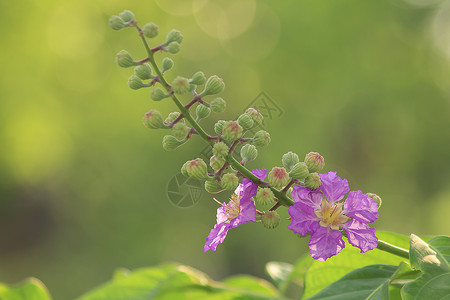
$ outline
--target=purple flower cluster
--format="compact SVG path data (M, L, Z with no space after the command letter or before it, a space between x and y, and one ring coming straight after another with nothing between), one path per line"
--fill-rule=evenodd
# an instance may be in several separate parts
M307 234L311 235L309 246L311 256L319 261L323 261L339 253L345 246L340 229L345 231L351 245L360 248L362 253L377 248L378 240L375 234L375 229L369 227L367 223L374 222L378 217L378 206L376 202L367 195L359 191L350 191L348 181L337 176L335 172L329 172L325 174L320 174L321 186L316 190L311 190L308 188L296 185L293 188L292 194L295 204L289 207L288 211L292 221L288 228L294 232L303 236ZM349 192L346 201L341 201L348 192Z

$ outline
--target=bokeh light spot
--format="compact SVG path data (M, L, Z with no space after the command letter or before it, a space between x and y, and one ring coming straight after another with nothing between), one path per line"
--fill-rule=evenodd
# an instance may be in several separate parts
M179 16L184 16L192 14L202 8L209 0L154 0L160 8L166 12L172 15Z

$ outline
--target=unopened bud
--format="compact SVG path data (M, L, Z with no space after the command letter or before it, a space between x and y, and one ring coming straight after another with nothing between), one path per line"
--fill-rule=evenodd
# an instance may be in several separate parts
M190 161L188 161L184 163L181 169L181 174L186 177L189 177L187 170L187 167Z
M309 171L307 166L304 162L300 162L294 165L289 173L289 175L293 178L301 180L305 179L309 175Z
M210 115L211 109L205 105L203 104L199 104L196 108L196 115L199 120L205 118L206 118Z
M136 63L133 59L129 52L125 50L121 50L121 51L117 53L116 58L116 63L121 67L125 68L135 66L140 64L138 63Z
M261 218L262 223L266 229L273 229L277 227L279 225L280 221L280 215L275 211L267 211Z
M144 63L144 64L138 66L134 69L136 76L143 80L153 79L152 70L149 64L148 63Z
M177 42L172 42L169 44L164 48L165 50L166 51L172 54L175 54L179 52L181 47L179 43Z
M255 197L255 202L259 205L268 205L273 203L275 197L271 189L269 188L260 188L259 186L257 193Z
M228 155L229 148L228 147L224 142L218 142L220 143L215 143L212 151L215 156L220 157L224 157L227 155Z
M305 160L304 161L308 167L309 171L312 172L318 172L323 169L323 168L325 165L324 159L319 153L315 152L310 152L305 156Z
M166 94L165 94L163 90L159 88L155 87L156 88L153 88L151 92L151 96L152 100L157 101L159 101L168 97L170 96Z
M180 141L173 136L171 135L165 135L163 138L162 144L164 149L167 151L172 151L174 150L184 143L184 141Z
M228 190L233 190L237 187L239 183L239 179L238 178L235 174L231 173L226 173L228 174L224 174L221 179L221 183L222 187Z
M109 26L114 30L119 30L127 26L123 20L118 16L114 16L116 15L112 16L111 17L109 20Z
M226 122L227 121L221 120L219 120L219 122L218 120L214 126L214 129L216 133L217 134L221 134L224 126Z
M264 118L261 113L257 110L253 108L248 108L245 112L250 115L250 116L253 120L256 126L257 125L261 125L264 119Z
M217 76L218 75L214 75L210 77L209 77L205 85L205 89L201 92L200 97L204 97L204 96L217 94L221 92L224 89L225 85L222 79Z
M134 20L135 18L135 17L134 13L128 10L125 10L119 14L119 17L125 22L130 22Z
M147 84L144 84L141 79L138 76L134 75L133 75L129 78L128 83L129 87L132 89L139 89L144 87L148 87L151 85Z
M226 101L221 98L215 98L215 99L211 101L210 105L213 112L218 113L225 111L226 107Z
M190 130L190 129L185 123L181 122L177 122L172 128L172 133L178 140L182 140L186 137Z
M166 127L163 122L161 113L159 111L155 110L151 110L145 114L143 118L143 124L149 128L154 129L164 128Z
M243 129L247 130L253 127L254 123L253 119L251 118L249 114L245 113L241 115L240 115L237 120L239 124L240 125L244 128Z
M183 40L183 36L180 31L173 29L168 34L166 38L166 44L170 44L172 42L176 42L180 44Z
M164 123L169 124L173 122L180 116L180 112L171 112L164 121ZM183 122L184 124L184 120L182 119L180 120L179 121L179 122Z
M221 192L225 190L221 185L220 183L215 180L211 181L205 181L205 189L208 193L212 194L216 194Z
M158 26L156 24L152 23L148 23L146 24L145 24L142 30L145 37L149 38L153 38L157 36L159 32Z
M269 173L267 177L267 179L270 185L274 187L278 188L286 186L289 182L290 179L288 174L284 168L280 167L274 167Z
M223 157L219 157L214 155L210 157L210 165L214 171L217 171L221 169L225 162L225 159Z
M179 76L178 76L173 80L172 84L172 88L175 93L179 94L183 94L189 92L189 90L190 86L187 78Z
M253 138L253 144L258 147L262 147L267 146L270 142L271 140L270 135L267 131L261 130L257 132L256 132Z
M310 173L308 176L304 181L306 187L312 190L315 190L319 188L321 184L321 181L319 175L316 173Z
M257 157L258 153L258 152L255 146L250 144L247 144L242 147L240 152L241 156L243 162L248 162L253 160Z
M170 70L173 66L174 63L173 60L167 57L166 57L164 58L163 59L161 65L162 72L164 73L166 71Z
M206 78L203 72L199 71L200 72L196 72L192 77L190 81L190 83L197 85L201 85L205 83L206 82Z
M376 194L371 193L367 193L367 197L368 196L372 199L378 204L378 208L382 205L382 201L380 197Z
M292 152L287 152L289 153L285 153L282 157L282 162L283 166L287 169L292 169L293 166L299 162L299 158L297 154Z
M238 139L242 136L243 132L243 128L241 127L237 121L227 121L224 125L222 133L222 138L227 141L233 141Z
M200 158L197 158L197 159L189 161L189 162L186 169L189 176L195 178L195 179L204 180L208 177L207 170L207 166L205 162Z

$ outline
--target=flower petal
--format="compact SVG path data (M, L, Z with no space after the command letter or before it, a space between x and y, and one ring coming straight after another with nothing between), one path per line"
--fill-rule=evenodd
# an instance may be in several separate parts
M350 244L361 249L361 253L363 253L373 249L377 247L378 243L378 239L375 235L376 229L374 228L370 228L367 224L359 222L357 220L353 220L341 225L342 228L346 231Z
M329 202L332 203L336 202L342 199L346 193L350 191L348 182L346 179L342 179L336 175L336 172L331 172L331 171L325 174L319 174L321 180L321 184L320 189L324 194Z
M315 213L314 214L314 209L309 206L299 202L298 202L293 205L289 207L288 212L291 217L291 224L287 227L294 232L304 236L308 233L313 234L319 227L319 220Z
M226 203L222 203L222 206L217 209L216 219L216 223L219 224L224 222L228 220L228 215L225 211L225 209Z
M264 168L262 169L256 169L252 170L252 173L260 179L263 180L266 178L267 174L267 170Z
M249 199L241 199L240 202L239 209L239 213L237 217L233 218L230 222L229 230L247 222L256 222L256 210L255 206L254 201L253 201Z
M369 223L373 222L378 219L378 205L375 201L365 194L364 194L360 190L356 191L351 191L348 196L344 204L344 214L359 221L363 223Z
M319 209L323 198L323 193L318 190L311 190L308 188L297 185L294 185L291 195L292 195L294 202L297 202L302 203L314 209Z
M256 195L258 186L254 182L249 179L244 177L242 181L243 188L242 193L242 198L247 199L249 199ZM267 175L267 170L265 169L255 169L251 171L253 172L252 173L259 178L259 179L264 180Z
M208 251L209 250L215 251L218 244L223 242L226 236L229 229L229 224L225 223L219 223L221 224L216 224L212 230L210 232L206 240L206 242L204 246L204 252Z
M329 258L339 253L345 246L342 236L341 232L337 230L333 230L325 227L321 227L312 235L308 244L309 246L311 256L315 259L321 261L325 261Z

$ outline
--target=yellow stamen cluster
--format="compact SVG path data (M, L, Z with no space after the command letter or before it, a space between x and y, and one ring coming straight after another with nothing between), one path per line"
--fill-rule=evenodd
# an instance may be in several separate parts
M319 224L324 227L327 227L331 229L338 230L340 225L348 221L351 218L349 218L343 214L343 203L332 204L327 200L323 197L322 203L320 209L315 211L316 216L320 219Z
M238 216L240 211L240 199L238 195L234 194L233 194L230 199L229 203L224 206L224 211L225 213L228 217L228 221Z

